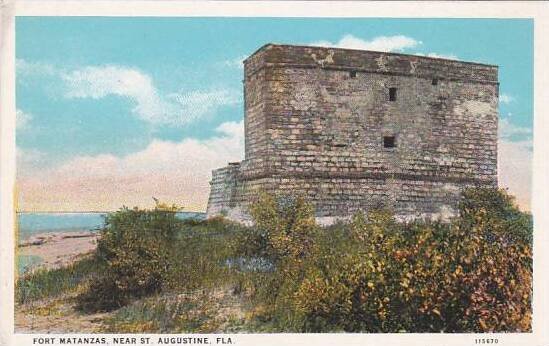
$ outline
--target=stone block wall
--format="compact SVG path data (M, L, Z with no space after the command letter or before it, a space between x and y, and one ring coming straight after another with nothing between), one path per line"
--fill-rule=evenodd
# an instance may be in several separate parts
M496 66L398 54L340 49L277 45L265 45L245 61L245 127L246 145L245 160L230 174L235 192L227 199L217 199L218 191L228 190L224 181L214 170L208 216L223 207L239 210L237 219L243 218L255 191L286 191L306 195L315 204L317 217L346 217L360 209L365 210L379 204L387 205L403 216L434 215L450 211L456 206L461 188L473 185L497 185L497 155L498 83Z

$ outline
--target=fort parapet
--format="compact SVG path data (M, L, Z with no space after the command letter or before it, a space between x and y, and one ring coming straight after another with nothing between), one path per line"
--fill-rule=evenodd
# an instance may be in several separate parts
M248 208L260 191L299 194L305 196L314 204L317 218L324 223L347 217L358 211L382 205L392 207L398 216L404 218L428 217L439 218L454 214L462 188L470 186L497 186L498 66L410 55L345 49L266 44L244 61L245 133L245 160L213 171L207 213L208 217L223 213L233 220L249 221Z

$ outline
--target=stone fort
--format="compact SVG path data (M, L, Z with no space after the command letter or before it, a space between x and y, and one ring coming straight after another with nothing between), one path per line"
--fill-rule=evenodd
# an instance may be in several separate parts
M244 61L245 159L213 171L207 211L207 217L223 214L231 219L243 222L249 221L248 207L260 192L303 195L314 204L317 220L328 225L340 218L347 218L357 211L382 205L392 208L399 218L444 218L454 214L462 188L472 186L497 186L498 66L410 55L347 49L268 44L259 49Z

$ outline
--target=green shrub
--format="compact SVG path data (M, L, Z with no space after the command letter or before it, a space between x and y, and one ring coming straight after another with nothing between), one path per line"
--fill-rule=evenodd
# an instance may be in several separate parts
M307 270L310 259L315 257L317 246L315 240L318 236L319 228L315 222L312 205L300 196L279 195L275 196L262 193L249 210L255 225L252 229L240 234L236 237L238 244L236 252L244 257L261 258L268 260L275 268L274 272L248 274L241 278L240 286L251 288L252 295L255 303L263 313L263 317L275 321L276 329L288 331L294 330L295 317L288 308L291 304L292 298Z
M297 262L312 254L314 250L314 236L318 231L318 227L315 222L313 207L301 196L296 197L288 195L282 195L274 196L264 193L260 195L259 200L251 206L250 211L256 229L260 239L259 243L265 246L264 251L275 263L290 260Z
M127 304L130 299L149 295L159 291L166 284L169 272L170 256L173 252L173 245L181 223L173 211L157 208L153 210L144 210L124 208L105 217L105 225L101 231L101 237L97 245L96 255L99 260L105 264L105 270L101 275L90 280L89 289L78 297L80 309L91 311L108 311Z
M231 291L243 298L251 297L250 317L245 324L256 331L311 332L347 331L352 332L524 332L531 330L532 267L531 257L532 217L518 209L509 195L498 189L471 189L464 192L457 217L448 223L422 221L398 223L388 209L372 209L367 214L357 213L349 223L341 223L325 228L315 225L313 207L303 197L260 195L250 210L255 224L251 229L234 223L222 217L201 221L183 221L176 219L174 212L158 208L150 211L123 209L108 216L95 257L103 270L89 273L88 290L78 297L81 309L93 311L110 310L127 305L136 299L163 291L161 297L166 294L196 291L207 296L216 288L224 292ZM121 310L113 329L127 322L123 330L216 330L215 309L206 303L194 317L187 316L187 305L179 312L181 323L169 320L174 310L154 305L141 309L142 304L137 302ZM251 271L227 264L241 259L272 263L269 270ZM145 323L150 316L163 316L163 322L154 325Z
M433 222L413 222L405 224L396 222L391 212L384 209L370 210L367 216L359 212L348 225L338 225L320 233L312 220L312 211L304 200L296 199L291 203L279 203L275 197L264 197L251 209L257 227L254 238L261 234L258 249L270 254L277 264L275 272L258 291L265 293L260 302L266 305L265 314L276 330L316 332L340 331L357 332L525 332L531 329L531 217L519 211L505 192L493 189L475 189L465 191L460 208L460 216L448 224Z
M515 202L515 198L502 189L490 188L471 188L465 190L459 206L460 221L464 227L472 227L475 222L475 216L481 211L485 213L484 216L485 222L488 222L495 236L503 237L507 241L516 243L531 244L533 239L532 236L533 222L531 214L520 211Z
M234 239L236 234L244 231L245 227L223 218L215 218L201 221L191 226L185 221L176 241L176 248L170 258L171 262L168 282L170 289L187 290L192 290L200 288L208 289L225 285L230 285L234 279L234 270L226 265L227 261L235 256L234 247Z
M531 249L529 244L519 240L528 238L532 228L511 229L508 221L522 217L503 191L469 190L464 194L460 218L450 225L418 222L405 225L396 223L386 211L371 211L368 220L358 214L349 226L354 239L360 244L356 252L348 252L332 270L324 270L324 275L313 275L305 279L296 295L296 303L305 317L304 327L311 330L335 330L385 332L407 331L416 332L465 332L530 331L531 307ZM510 242L509 234L522 235Z
M234 257L233 238L239 232L243 232L244 227L222 218L215 218L207 220L179 220L175 213L176 207L158 204L154 210L145 210L124 208L107 216L96 251L96 256L100 262L104 264L105 270L88 280L88 289L78 296L79 308L85 311L108 311L122 307L137 299L153 295L162 291L185 291L199 289L208 289L222 285L230 285L234 279L234 270L226 265L228 259Z

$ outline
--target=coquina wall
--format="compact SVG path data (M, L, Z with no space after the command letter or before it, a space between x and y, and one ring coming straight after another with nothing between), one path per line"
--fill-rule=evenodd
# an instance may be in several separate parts
M248 221L247 208L260 191L289 193L305 195L315 205L317 217L329 223L336 218L345 218L357 211L381 205L392 207L401 218L444 217L453 214L462 187L477 185L497 186L497 164L498 82L496 66L408 55L354 50L268 44L245 60L245 161L213 171L207 215L211 216L222 213L239 221Z

